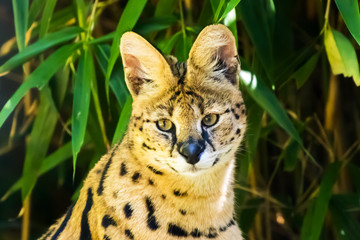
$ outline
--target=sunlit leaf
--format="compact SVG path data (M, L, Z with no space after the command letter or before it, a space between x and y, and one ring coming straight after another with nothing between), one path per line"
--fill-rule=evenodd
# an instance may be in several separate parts
M31 73L27 79L16 91L6 103L0 112L0 128L11 113L22 98L31 88L37 88L41 89L45 86L53 75L57 72L60 67L64 65L66 61L74 52L78 46L76 43L71 45L66 45L60 48L55 52L51 55L35 69L33 73Z
M352 35L359 45L360 45L360 21L359 4L358 0L335 0L335 2L345 23L349 30Z
M342 74L346 77L352 77L356 85L360 87L360 73L359 64L355 50L350 41L341 33L328 27L325 31L324 41L327 54L331 67L332 71L334 75Z
M219 21L223 19L230 11L234 10L237 5L239 4L241 0L230 0L227 4L225 9L224 11L219 19Z
M315 54L306 62L306 63L295 72L292 74L292 78L296 79L297 87L298 89L302 87L305 82L307 81L311 74L314 70L318 61L320 54L320 52L319 52Z
M76 37L82 30L76 27L69 27L54 33L49 34L44 38L27 47L21 52L17 54L4 63L0 68L0 73L3 73L12 69L24 63L31 58L48 49L53 46L63 43L72 39Z

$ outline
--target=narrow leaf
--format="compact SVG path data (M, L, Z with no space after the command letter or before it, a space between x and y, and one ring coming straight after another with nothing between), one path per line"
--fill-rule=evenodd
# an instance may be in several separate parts
M121 113L115 132L112 142L112 144L116 144L116 143L120 142L125 133L127 129L129 120L131 115L132 107L132 100L131 95L128 95L125 105L121 112Z
M31 73L27 79L17 90L12 96L6 103L3 108L0 112L0 128L11 113L22 98L30 89L35 87L40 89L46 85L50 79L57 71L60 67L64 65L66 61L73 53L77 49L78 45L76 43L71 45L66 45L60 48L46 59L43 63L36 68L33 73Z
M341 33L328 27L325 31L324 41L327 54L332 70L334 75L342 74L346 77L352 77L356 85L360 87L360 73L359 64L355 50L350 41Z
M159 1L156 6L155 13L155 17L166 16L166 15L170 15L173 11L174 10L178 0L159 0Z
M29 1L27 0L12 0L13 6L14 17L15 25L16 38L19 50L20 51L22 51L25 47L26 34L28 25L28 7Z
M43 38L47 33L49 28L53 13L57 0L47 0L45 6L40 23L40 26L39 39Z
M31 26L38 16L43 8L43 7L46 2L47 1L41 0L33 0L30 7L29 14L28 25L28 29Z
M231 0L227 3L226 7L219 20L220 21L224 18L225 18L227 14L231 11L235 9L235 7L239 4L241 0Z
M249 72L243 70L240 74L243 83L247 91L254 100L266 111L267 111L272 118L292 137L302 146L302 141L297 131L292 123L288 117L285 111L275 96L270 89L268 89L264 83L257 79L255 75L253 75Z
M32 57L37 55L42 52L52 47L75 38L82 30L77 27L69 27L54 33L49 34L44 38L27 47L21 52L17 54L11 58L0 67L0 74L10 70L24 63Z
M332 190L338 176L339 171L341 167L341 162L336 162L329 165L325 171L324 176L320 185L319 193L310 206L307 210L301 230L301 240L319 240L323 224L326 216L331 195L332 195Z
M51 170L72 156L71 143L72 142L68 142L68 143L64 145L53 153L47 157L42 161L41 166L39 170L38 177L39 177L44 174ZM17 181L16 181L2 197L0 200L0 202L4 201L10 196L17 191L20 190L23 184L23 177L22 177Z
M318 52L312 56L306 63L295 72L292 74L291 78L293 78L296 80L297 86L298 89L302 87L305 82L307 81L311 74L314 70L318 61L320 54L320 52Z
M58 116L58 113L52 98L50 88L44 87L40 93L40 100L39 109L36 117L34 123L29 139L26 146L26 152L23 173L22 197L23 201L30 193L35 185L37 178L39 174L39 170L47 152L49 144L55 128Z
M121 37L124 32L129 31L134 27L147 1L148 0L129 0L122 14L116 30L113 42L111 47L110 56L107 68L105 84L106 94L109 101L109 84L111 76L116 60L120 54L119 50L120 40Z
M94 67L91 53L89 49L85 49L82 53L80 57L76 74L75 78L74 89L72 119L72 140L73 162L73 174L75 174L75 171L77 156L80 150L84 140L87 123L89 109L90 99L90 95L91 77L93 76L91 72Z
M360 21L359 4L358 0L335 0L335 2L345 23L349 30L352 35L359 45L360 45Z

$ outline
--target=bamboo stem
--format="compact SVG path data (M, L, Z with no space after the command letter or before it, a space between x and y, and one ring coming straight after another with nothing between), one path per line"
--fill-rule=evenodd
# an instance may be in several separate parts
M27 240L29 239L30 227L30 212L31 200L31 196L29 193L29 196L24 200L23 205L23 210L22 223L21 240Z

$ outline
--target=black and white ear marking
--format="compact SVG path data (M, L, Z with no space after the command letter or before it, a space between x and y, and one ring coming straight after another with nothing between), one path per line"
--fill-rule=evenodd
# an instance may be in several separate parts
M196 40L190 52L188 65L193 68L202 70L207 73L212 77L219 80L226 78L232 85L238 85L238 75L240 71L240 63L237 52L235 38L229 29L225 26L220 24L210 25L202 30Z
M130 92L134 98L141 94L151 95L158 92L163 88L170 88L169 84L175 82L169 65L161 54L147 41L139 35L133 32L127 32L123 34L120 43L120 49L125 75L126 83Z

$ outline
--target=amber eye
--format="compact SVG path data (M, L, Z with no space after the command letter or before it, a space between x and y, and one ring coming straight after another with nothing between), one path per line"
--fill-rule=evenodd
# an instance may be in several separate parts
M160 129L162 131L169 131L173 128L173 124L170 120L166 119L162 119L156 122L158 129Z
M217 114L209 114L205 116L202 120L202 125L207 126L205 127L210 127L216 124L219 118L219 115Z

